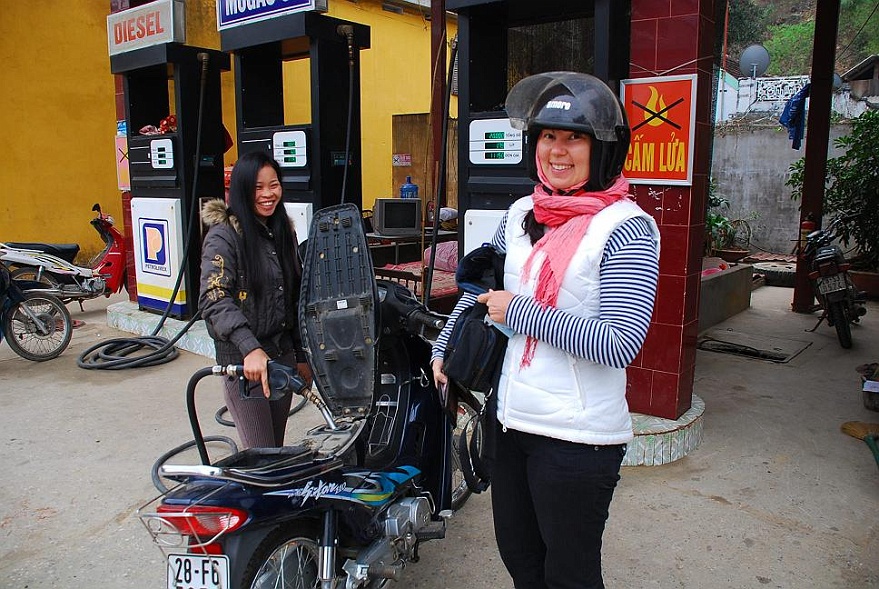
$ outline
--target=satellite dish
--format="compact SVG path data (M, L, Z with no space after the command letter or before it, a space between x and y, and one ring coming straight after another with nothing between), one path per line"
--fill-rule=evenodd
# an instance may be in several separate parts
M748 75L749 77L754 78L761 76L766 70L770 62L770 56L766 48L759 44L753 44L744 49L741 55L739 64L741 72Z

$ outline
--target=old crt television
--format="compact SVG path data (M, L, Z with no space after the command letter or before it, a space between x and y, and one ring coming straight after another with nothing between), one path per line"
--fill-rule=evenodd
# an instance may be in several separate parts
M373 231L377 234L390 237L416 236L421 234L422 210L422 204L420 199L406 198L377 198L373 207Z

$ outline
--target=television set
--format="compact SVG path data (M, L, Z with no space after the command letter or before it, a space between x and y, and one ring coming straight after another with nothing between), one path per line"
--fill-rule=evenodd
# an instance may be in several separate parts
M374 204L372 220L373 230L378 235L390 237L403 237L421 234L422 220L422 204L420 199L403 198L377 198Z

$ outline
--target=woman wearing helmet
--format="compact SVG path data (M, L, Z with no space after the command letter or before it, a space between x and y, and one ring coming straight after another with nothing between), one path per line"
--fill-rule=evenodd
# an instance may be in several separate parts
M626 366L636 357L645 339L653 307L658 276L659 232L654 220L634 203L622 172L630 134L624 111L614 93L598 78L575 72L552 72L524 78L509 91L505 107L514 127L525 131L531 175L538 182L532 195L518 200L508 209L492 241L505 256L503 290L478 295L494 321L512 329L497 388L497 417L501 429L496 436L491 488L496 537L499 551L517 589L602 588L601 540L627 443L634 437L626 397ZM433 350L434 378L439 388L448 381L442 370L442 351L457 314L477 299L465 293Z

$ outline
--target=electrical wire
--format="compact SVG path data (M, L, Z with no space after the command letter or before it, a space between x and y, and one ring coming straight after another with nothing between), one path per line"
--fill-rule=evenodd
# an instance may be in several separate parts
M849 49L865 27L868 24L879 8L879 0L877 0L870 14L846 46L846 47L842 49L836 57L836 59L842 58Z

